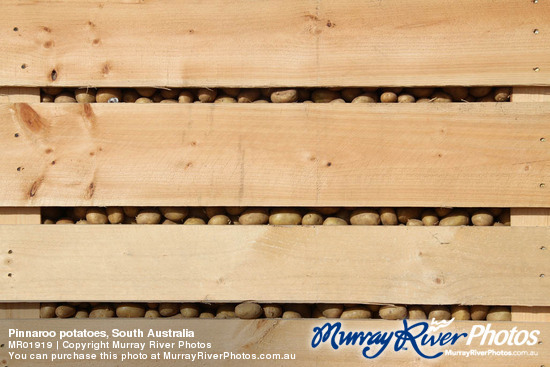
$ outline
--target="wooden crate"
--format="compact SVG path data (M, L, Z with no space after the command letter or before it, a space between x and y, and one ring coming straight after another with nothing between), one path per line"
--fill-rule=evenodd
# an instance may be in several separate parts
M312 0L245 1L89 0L28 1L6 0L1 4L0 135L3 158L0 176L0 253L4 266L0 279L1 315L6 318L38 318L38 301L181 301L194 301L353 302L514 305L512 327L528 321L547 331L550 318L550 277L548 244L550 219L550 102L550 74L550 4L543 0L392 1ZM239 227L219 228L39 226L41 206L112 206L116 205L257 206L413 206L512 207L512 228L373 228ZM435 86L514 85L513 103L390 105L208 105L40 104L39 86L189 87L366 86ZM239 330L261 323L235 320L229 327L239 346ZM303 366L337 362L309 354ZM518 364L549 364L547 352ZM291 321L280 334L300 329ZM404 365L409 362L396 357L385 362ZM366 327L378 321L360 321ZM499 360L483 362L500 366Z

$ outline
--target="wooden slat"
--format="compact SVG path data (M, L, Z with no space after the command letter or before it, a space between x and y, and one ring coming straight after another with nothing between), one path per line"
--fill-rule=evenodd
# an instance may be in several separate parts
M550 226L550 209L546 208L515 208L511 210L511 226ZM550 88L518 87L513 89L512 98L512 102L550 102ZM512 319L516 321L543 321L550 322L550 307L525 307L517 306L512 308ZM548 246L546 246L546 251L550 251Z
M7 251L12 250L6 272L0 278L0 292L7 301L234 301L251 300L279 302L312 302L438 304L550 305L550 277L540 278L541 273L550 274L550 253L539 249L547 244L550 228L464 228L357 227L202 226L127 226L0 226L0 253L5 260Z
M110 346L97 351L90 348L79 353L97 354L97 360L33 360L31 366L65 366L78 367L131 365L136 366L171 366L183 364L206 366L293 366L315 367L322 366L359 366L367 364L382 366L510 366L527 367L547 365L550 358L550 350L545 343L550 337L550 323L533 323L499 322L490 323L484 322L456 321L449 326L427 334L437 341L440 333L471 333L474 326L489 328L501 338L512 330L539 331L538 338L541 344L516 346L506 343L502 345L490 344L490 334L482 341L482 337L474 337L470 345L466 345L467 337L460 337L454 345L436 346L422 345L416 340L419 350L426 355L433 356L443 352L441 356L431 360L420 357L415 351L410 341L401 341L403 349L393 350L398 337L392 335L388 346L377 358L368 360L362 356L363 348L370 347L367 353L370 357L379 350L380 345L367 344L341 345L337 351L330 347L331 338L315 349L311 347L315 327L321 328L328 320L309 319L305 320L222 320L193 319L181 320L168 319L162 320L133 319L59 320L52 319L35 321L0 321L0 340L7 345L8 337L8 329L54 331L59 335L60 331L86 330L93 331L106 331L110 338L82 338L76 339L43 338L39 340L30 338L24 341L51 341L54 346L53 350L40 348L12 350L5 348L0 349L0 357L11 367L25 367L30 365L28 360L10 359L8 352L25 353L68 354L73 355L74 350L63 349L64 341L77 341L81 343L104 341ZM403 321L369 320L341 320L341 330L346 332L387 332L384 337L390 338L389 333L404 329ZM194 331L194 338L165 337L161 338L146 337L149 330L166 332L184 329ZM143 330L144 337L113 338L112 329L127 330ZM165 352L176 354L196 354L195 363L165 359ZM114 341L137 343L146 343L143 350L112 348ZM267 354L295 354L295 360L259 360ZM121 362L121 355L142 353L148 356L146 360L134 360ZM178 347L180 341L191 343L210 343L212 348L192 348ZM219 360L207 359L205 353L211 355L225 352L241 356ZM100 360L99 355L102 351L119 355L117 360ZM150 341L175 344L165 349L151 348ZM445 355L446 350L457 352L480 352L469 356ZM419 326L409 332L416 336L423 329ZM160 360L152 360L151 354L158 354ZM198 360L197 352L203 352L203 357ZM503 355L503 353L517 353L517 355ZM55 348L59 340L59 351ZM337 335L335 342L341 340Z
M545 104L483 104L386 105L255 105L212 105L38 104L0 104L0 142L5 154L0 170L0 206L158 205L220 206L410 206L537 207L550 206L550 143L540 141L544 137L550 138L550 106Z
M151 1L126 0L110 1L37 1L3 0L0 20L2 24L0 54L0 85L127 86L310 86L373 85L400 86L423 85L550 85L550 50L549 46L550 6L547 1L513 0L502 1L484 0L425 0L421 3L392 0L379 1L331 0L278 0L251 2L246 0L182 1L159 0Z

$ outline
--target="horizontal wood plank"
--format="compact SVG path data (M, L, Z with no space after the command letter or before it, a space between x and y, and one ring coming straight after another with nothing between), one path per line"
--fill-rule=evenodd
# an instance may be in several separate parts
M27 104L0 104L0 145L4 154L0 174L0 206L98 206L121 205L152 206L397 206L550 207L550 143L541 138L550 139L550 105L539 103L477 104L381 105L297 105L230 105Z
M367 355L372 356L382 347L378 344L359 344L359 340L353 345L342 345L336 350L330 347L331 337L315 349L311 347L315 327L321 328L328 320L309 319L305 320L211 320L204 319L168 320L127 319L62 320L49 319L30 321L0 321L0 340L7 345L8 341L16 339L8 337L8 329L55 331L58 336L60 331L87 330L91 332L105 331L111 338L60 338L23 339L27 341L51 341L54 347L59 340L59 350L37 348L23 350L0 348L0 356L10 367L29 367L29 360L10 359L8 352L23 353L69 354L73 356L73 350L64 349L67 341L85 343L90 341L107 343L99 350L88 349L79 353L97 354L97 360L64 359L54 362L56 366L82 367L131 365L136 367L171 366L188 363L164 358L167 351L177 355L203 353L203 357L192 363L202 366L293 366L315 367L322 366L361 366L369 363L378 366L486 366L499 367L505 365L523 367L544 366L550 358L550 349L545 345L550 336L550 323L486 322L455 321L450 326L424 334L437 341L440 333L465 333L469 336L474 330L476 335L487 328L501 338L512 330L532 332L538 330L537 339L544 342L538 344L517 346L506 343L502 345L490 344L490 334L483 341L481 336L472 338L471 344L467 345L468 337L461 336L454 345L423 345L417 340L419 351L428 356L444 353L434 359L425 359L415 352L411 342L404 340L401 348L394 350L398 338L393 334L387 347L376 359L367 359L362 356L363 348L368 348ZM384 338L390 338L389 333L404 329L404 321L368 320L341 320L341 332L384 333ZM194 338L162 337L147 337L149 330L169 332L184 329L194 331ZM115 341L133 343L145 343L144 350L112 348ZM142 330L144 337L112 337L112 329L124 331ZM220 360L207 360L204 354L222 354L228 352L241 356ZM144 360L137 359L121 362L122 355L141 353L149 357ZM186 343L210 343L212 348L185 348ZM280 360L260 361L260 354L279 354ZM119 355L117 360L100 360L101 351ZM480 353L467 356L445 355L446 350L454 352L469 352L473 350ZM32 366L52 366L51 360L32 360ZM163 347L175 343L173 348L168 347L164 349L152 348L150 341L164 343ZM285 354L295 354L295 360L282 360ZM419 326L409 332L416 336L423 327ZM158 354L160 360L152 360L151 354ZM518 353L515 355L502 355L505 353ZM184 343L182 348L178 348L179 342ZM337 335L335 343L341 339ZM256 361L250 355L256 355Z
M540 274L550 274L550 252L541 250L548 242L550 228L476 227L351 227L217 226L53 226L0 226L0 257L5 266L0 278L0 292L4 301L208 301L233 302L247 300L266 302L450 304L467 304L549 306L550 278Z
M31 86L57 85L70 86L256 86L345 86L480 85L550 85L550 5L547 1L511 0L504 1L484 0L425 0L420 3L395 0L329 0L211 1L130 0L100 1L41 0L37 1L3 0L0 18L2 43L0 47L0 85Z

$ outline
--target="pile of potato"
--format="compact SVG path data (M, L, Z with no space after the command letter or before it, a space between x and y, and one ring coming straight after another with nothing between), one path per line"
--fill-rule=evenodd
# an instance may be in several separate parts
M260 304L252 302L245 302L238 304L175 303L41 303L40 318L108 318L114 317L129 318L159 318L163 317L178 318L216 318L221 319L238 318L243 319L276 318L290 319L301 318L380 319L394 320L407 318L412 319L424 319L449 320L453 318L460 320L511 321L510 307L498 306L469 306L457 305L449 306L413 305L407 306L401 305L345 304Z
M136 103L289 103L297 102L308 103L425 103L474 102L506 102L510 100L511 88L507 87L448 87L438 88L432 87L410 88L379 88L375 87L357 88L251 88L202 88L182 89L134 88L130 89L116 88L76 88L47 87L42 89L41 102L68 103L102 103L113 102Z
M327 207L305 208L215 207L127 207L77 207L73 208L46 207L42 209L42 224L139 224L234 225L364 225L453 226L473 225L478 226L510 226L510 209L494 208L487 209L467 208L347 208Z

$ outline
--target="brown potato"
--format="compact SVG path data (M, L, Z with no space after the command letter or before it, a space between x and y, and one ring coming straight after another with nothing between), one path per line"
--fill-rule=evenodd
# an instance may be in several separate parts
M380 216L378 212L374 209L368 208L363 208L361 209L357 209L352 212L350 216L350 223L353 225L380 225Z
M137 318L144 317L146 312L144 304L132 303L121 303L116 305L116 316L120 318Z
M274 103L289 103L296 102L298 99L297 89L283 89L281 90L277 90L272 92L270 96L271 101Z
M147 87L143 87L139 88L136 88L137 93L143 97L147 97L149 98L153 96L157 91L155 88Z
M212 102L216 99L217 93L216 89L204 88L200 88L197 92L197 96L199 101L203 103L208 103Z
M336 99L335 99L329 102L330 103L344 103L345 105L346 101L340 98Z
M179 89L162 89L160 92L163 98L168 99L174 99L178 97L180 93Z
M228 214L233 215L239 215L243 213L247 208L245 207L226 207L225 209Z
M215 99L214 103L237 103L237 101L235 98L228 96L224 95L220 95Z
M442 226L464 226L469 224L469 216L467 211L462 209L456 209L451 212L452 213L447 214L444 218L441 219L439 225Z
M383 319L390 320L405 319L407 316L407 309L405 306L399 305L384 305L386 306L381 306L378 312L379 312L379 316Z
M380 219L383 225L395 225L399 224L397 216L394 209L392 208L381 208L380 211Z
M51 95L47 94L43 94L45 95L42 95L41 100L42 103L53 103L55 99L55 97Z
M406 224L408 226L424 226L423 222L421 220L417 219L409 219Z
M76 103L77 101L74 96L74 93L70 92L62 92L55 97L54 102L57 103Z
M317 307L314 307L313 310L311 318L313 318L326 319L326 318L322 313Z
M244 89L239 92L239 93L237 97L237 102L240 103L251 103L255 101L260 97L260 93L259 89Z
M184 318L194 318L199 317L200 313L200 309L198 305L190 303L184 303L180 305L180 312Z
M262 306L263 312L266 318L278 318L282 316L283 311L281 305L275 304L265 304Z
M496 89L494 95L494 100L497 102L505 102L509 100L510 99L511 91L512 93L511 88L503 87Z
M124 220L124 213L122 207L108 207L106 208L106 212L108 219L108 221L112 224L119 224L123 222Z
M408 319L427 319L426 313L425 312L421 306L420 306L413 305L408 307Z
M239 218L239 223L242 225L254 225L267 224L269 220L268 210L264 208L249 208L242 213Z
M140 95L133 89L127 89L129 90L125 90L122 95L122 101L126 103L135 103L136 100L140 98Z
M302 225L322 225L323 223L323 218L319 213L313 212L309 212L303 216L302 221Z
M300 225L302 221L302 217L299 211L295 209L287 208L273 208L269 217L269 224L274 225Z
M74 317L74 318L78 319L89 318L89 312L85 309L78 309Z
M480 305L475 305L470 307L470 315L472 320L486 320L489 309L489 307L488 306Z
M108 103L111 98L115 98L119 100L120 101L122 97L122 92L120 89L114 88L99 88L96 93L96 102L99 103Z
M398 208L397 211L397 217L400 223L405 224L407 223L409 219L420 219L421 211L422 213L422 208L412 208L406 207L408 208Z
M475 211L471 219L473 225L478 226L489 226L493 225L494 221L493 215L489 211L484 209L480 209L480 210Z
M432 102L431 99L426 98L423 98L419 99L415 102L418 103L430 103Z
M205 312L201 312L199 316L199 318L203 319L204 318L215 318L215 316L212 312L206 311Z
M489 309L486 319L488 321L511 321L511 311L509 307L498 306L494 306Z
M161 213L165 218L169 220L177 223L181 223L186 216L187 216L189 212L188 208L184 207L160 207L159 209Z
M366 307L373 313L377 313L381 307L381 305L373 304L367 304Z
M343 312L344 308L345 307L341 304L318 304L316 308L320 311L323 316L327 318L339 318Z
M235 307L235 314L238 318L243 319L256 319L262 316L263 312L262 308L259 304L250 302L245 302L240 304Z
M74 224L79 225L87 224L89 223L85 220L79 220Z
M376 94L374 93L364 93L354 98L351 102L352 103L376 103L378 100L378 98Z
M484 97L489 94L492 90L492 88L490 87L474 87L470 88L469 92L472 96L477 98Z
M328 217L324 220L323 225L348 225L348 222L343 219L336 217Z
M421 215L424 226L434 226L439 224L439 218L434 210L428 209L427 209L423 211Z
M106 304L99 304L94 306L93 306L91 311L89 314L89 318L111 318L115 316L115 312L114 308L110 305Z
M450 320L451 318L451 312L450 312L448 307L446 306L434 305L436 306L432 306L430 313L429 311L428 319L443 320Z
M75 98L77 102L82 103L95 103L96 101L96 90L92 88L79 88L75 90Z
M451 317L457 320L470 320L470 311L468 306L459 305L455 305L451 307Z
M510 214L510 210L506 210L502 212L502 213L499 217L499 222L500 222L507 226L510 226L511 220Z
M151 208L145 208L140 211L136 217L136 220L137 224L158 224L162 221L162 217L160 213L157 209Z
M310 318L312 313L311 312L311 306L308 304L285 304L284 307L285 312L290 311L296 312L302 316L300 317L306 318Z
M88 208L87 211L86 215L86 219L89 224L107 224L108 222L108 218L105 209L101 208Z
M434 92L434 88L426 87L419 87L417 88L412 88L410 89L410 93L417 98L429 98Z
M231 221L229 217L225 215L221 214L220 215L216 215L210 218L209 222L208 220L208 225L227 225L231 224Z
M178 100L179 103L191 103L194 101L194 97L193 93L187 90L184 90L179 93Z
M152 103L154 102L150 99L145 97L142 97L138 98L135 102L135 103L140 104L148 103Z
M335 214L341 209L338 207L319 207L315 208L311 208L311 209L324 215L330 215Z
M362 93L361 89L359 88L345 88L341 91L341 95L343 99L347 102L351 102L352 101Z
M56 316L56 312L57 304L55 303L41 303L40 308L40 318L53 318Z
M402 94L398 96L398 103L415 103L416 100L415 97L409 94Z
M54 95L54 96L63 92L63 88L61 87L43 87L42 90L46 93L50 95Z
M70 218L62 218L60 219L55 223L59 225L60 224L74 224L74 221Z
M227 95L231 97L232 97L236 98L239 94L240 90L240 88L222 88L222 91Z
M161 316L166 317L174 316L180 312L180 305L176 303L160 303L158 307L158 310Z
M340 99L340 95L338 92L326 89L317 89L312 92L311 96L311 100L315 103L328 103L336 99Z
M159 303L147 303L147 307L150 309L158 309Z
M443 217L450 213L450 212L454 209L446 207L444 208L435 208L434 210L436 213L438 217Z
M182 224L187 225L206 225L206 222L201 218L193 217L189 217L191 218L186 219L184 223Z
M388 91L385 92L380 95L380 102L385 103L394 103L398 101L398 98L396 93Z
M75 207L70 210L70 214L73 219L85 219L86 217L87 209L89 208L83 207Z
M438 91L434 93L431 98L431 102L438 103L449 103L453 101L452 97L448 94L444 92L440 91Z
M345 308L343 311L340 316L341 319L368 319L372 318L372 313L366 306L362 305L353 305L355 306L350 306Z
M226 213L224 207L206 207L205 210L204 210L207 217L210 218L217 215L225 215Z
M215 318L222 319L231 319L236 318L235 309L236 308L232 305L226 304L225 304L218 306Z
M159 318L160 316L160 312L159 314L158 310L150 309L146 311L144 317L147 318Z
M444 92L451 96L456 101L460 101L466 99L468 96L468 88L464 87L446 87L442 88Z
M141 209L142 208L136 207L123 207L124 214L128 217L135 218L138 214Z
M297 319L302 318L301 314L295 311L285 311L282 316L282 319Z
M164 104L168 103L177 103L179 102L173 99L165 99L159 102Z

